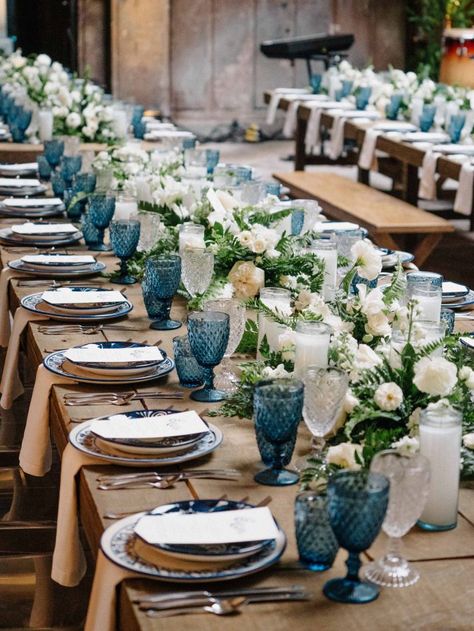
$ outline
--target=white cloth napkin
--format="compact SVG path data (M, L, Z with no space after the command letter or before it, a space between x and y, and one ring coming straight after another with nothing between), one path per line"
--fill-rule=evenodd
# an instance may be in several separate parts
M459 182L454 204L454 210L466 216L470 216L472 212L473 191L474 183L474 164L470 162L465 162L462 166L460 171Z
M49 400L51 387L56 384L71 384L75 381L54 374L48 370L41 364L38 368L23 437L19 458L19 462L23 471L31 475L40 477L45 475L50 469L52 461L52 455L50 437L49 414Z
M274 123L276 114L281 98L286 98L290 95L306 94L310 91L307 89L278 88L273 90L271 96L267 112L266 123L268 126Z
M331 136L328 145L327 153L329 158L336 161L342 153L344 146L344 128L347 117L344 112L343 114L334 117L333 125L331 131Z
M309 153L313 150L319 150L320 144L320 122L323 109L316 103L312 103L307 105L311 110L307 123L305 138L306 153Z
M0 405L3 409L10 409L15 399L22 394L24 390L18 375L18 364L20 340L21 335L28 322L35 321L47 320L48 317L30 312L22 307L20 307L16 310L13 322L13 326L4 365L0 387L1 396Z
M7 347L9 343L11 330L8 294L8 288L10 280L17 278L23 278L26 276L6 267L0 272L0 347Z
M55 546L53 556L51 578L61 585L69 587L78 585L86 572L87 566L79 535L78 506L77 499L76 476L82 467L88 465L105 464L102 460L88 456L75 449L72 445L68 443L62 454L60 488Z
M372 166L375 154L377 138L383 132L372 129L367 129L365 133L364 140L361 149L359 157L358 166L363 169L370 169Z
M423 199L432 200L436 199L436 173L437 161L441 154L439 152L427 151L423 159L423 163L421 169L421 174L418 193L418 196Z
M293 100L290 104L288 108L286 113L285 120L283 128L283 135L287 138L292 138L295 130L297 118L297 114L298 108L301 103L301 100Z
M123 581L129 578L139 578L140 575L126 570L116 565L107 559L100 549L97 559L95 572L84 631L115 631L116 625L117 587Z

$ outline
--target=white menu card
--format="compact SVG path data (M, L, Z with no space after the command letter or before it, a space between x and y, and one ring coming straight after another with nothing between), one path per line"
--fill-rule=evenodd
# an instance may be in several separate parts
M67 359L77 363L102 363L106 364L115 363L122 363L143 361L148 362L163 360L163 356L158 347L154 346L147 346L123 348L100 348L96 346L95 347L73 348L67 350L64 354Z
M42 234L65 233L73 233L77 232L77 228L70 223L60 224L34 223L28 222L24 224L12 226L12 232L20 234Z
M103 292L99 291L76 292L67 288L63 289L43 292L42 299L50 304L56 305L63 304L69 304L110 303L118 303L125 302L127 300L121 292L116 290L104 291Z
M209 428L196 411L191 410L162 416L139 418L130 418L123 414L112 415L108 420L93 421L90 426L90 430L95 434L105 439L141 439L166 438L174 436L183 436L208 432Z
M86 264L92 264L96 262L96 258L91 255L51 255L40 254L36 255L24 255L21 260L27 263L48 264L60 264L64 263L77 264L81 263Z

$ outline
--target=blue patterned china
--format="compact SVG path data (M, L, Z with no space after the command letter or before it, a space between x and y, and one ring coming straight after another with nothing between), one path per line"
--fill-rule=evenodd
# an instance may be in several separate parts
M220 429L210 423L208 424L209 430L197 441L187 447L186 451L154 455L135 455L116 452L112 453L103 447L104 443L99 441L91 429L93 418L75 427L69 435L69 441L78 450L86 454L120 466L143 467L166 467L170 465L176 465L206 456L218 448L222 442L223 435ZM175 413L177 410L169 410L168 413Z
M82 368L100 375L111 376L115 374L120 377L124 374L136 374L155 368L165 360L167 356L165 350L159 349L163 359L150 361L142 360L131 360L118 363L110 362L76 361L68 358L68 361ZM92 350L105 350L126 349L130 350L146 348L150 345L140 343L115 341L107 341L103 342L94 342L74 347L73 348Z
M127 570L133 571L150 578L177 583L205 583L233 580L262 571L276 563L282 555L286 547L286 536L280 528L277 538L271 543L250 556L242 559L237 559L232 563L222 568L212 568L207 567L190 570L183 570L152 564L139 557L135 552L134 545L137 538L134 529L139 519L148 513L140 513L126 518L115 523L106 530L101 539L101 548L104 554L114 563ZM200 509L199 504L194 509ZM161 506L154 510L161 510Z
M133 304L127 300L126 302L118 303L116 310L112 311L106 313L102 311L100 313L88 314L80 314L76 313L70 314L57 311L42 300L43 292L42 292L23 297L20 304L26 309L34 313L47 316L51 319L66 322L82 323L94 325L102 321L116 319L124 316L131 312L133 308Z
M452 309L460 309L474 304L474 291L470 289L467 295L460 297L453 297L451 303L450 299L443 300L443 306Z
M346 577L331 579L324 586L323 592L331 600L344 603L366 603L375 600L379 594L379 589L376 585L359 580L359 570L362 564L359 557L360 553L368 549L380 531L388 506L390 481L383 475L362 470L342 470L329 477L328 486L328 510L332 529L340 545L350 553L346 562L348 570Z
M230 325L229 315L218 311L207 311L203 312L191 312L188 317L188 335L191 349L198 363L204 370L204 387L191 393L191 399L203 402L217 402L226 398L226 394L214 388L214 367L220 363L225 353L229 339Z
M69 302L60 303L54 302L49 303L46 299L47 304L51 304L56 309L60 308L67 313L89 314L93 310L98 313L104 313L108 311L114 311L121 302L94 302L92 298L90 302L77 302L73 303ZM111 290L106 287L76 286L67 286L67 296L71 293L79 298L79 294L89 295L97 292L102 294ZM50 290L61 296L66 293L59 289L60 290Z
M181 277L181 256L174 254L165 254L149 257L146 262L144 277L142 283L143 296L146 309L149 317L152 321L150 328L158 330L173 330L181 327L181 322L170 319L170 312L173 298L178 289Z
M128 273L127 264L128 259L132 257L136 250L140 235L140 222L136 220L113 220L110 224L110 237L113 250L117 257L120 258L120 268L118 276L113 276L110 282L124 284L134 284L137 279Z
M302 382L294 379L276 379L258 382L254 390L254 416L257 439L257 443L262 456L271 467L256 474L253 479L262 484L276 486L295 484L299 479L298 473L283 468L291 458L293 449L288 449L288 445L294 445L298 426L302 418L304 386ZM268 453L270 444L273 449L273 453ZM261 446L260 436L265 439Z
M79 241L82 237L82 233L79 231L72 233L68 236L63 238L54 237L52 234L49 240L43 239L30 239L27 241L19 236L12 232L11 228L6 228L4 229L0 229L0 242L10 245L29 247L33 246L40 247L47 247L68 245Z
M94 263L78 266L65 266L63 270L56 267L53 269L48 269L48 265L43 266L43 268L31 266L20 259L16 259L8 262L8 267L20 272L44 278L44 277L51 278L52 275L62 278L76 278L84 276L89 276L98 274L102 272L106 269L106 265L104 263L96 261Z

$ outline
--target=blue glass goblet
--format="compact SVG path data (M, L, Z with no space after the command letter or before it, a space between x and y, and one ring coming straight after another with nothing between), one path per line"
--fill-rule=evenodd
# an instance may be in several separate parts
M244 166L237 166L235 170L235 173L237 178L238 184L250 181L252 178L252 168Z
M321 88L322 76L321 74L317 73L312 73L310 77L310 84L312 89L312 93L315 94L319 94Z
M146 262L144 278L143 277L142 288L145 305L149 317L153 320L149 328L160 330L173 330L181 327L181 322L170 319L170 312L173 298L178 289L181 277L181 257L175 254L151 256Z
M140 105L134 105L133 108L132 120L131 121L132 125L134 125L138 123L141 123L145 110L144 106Z
M219 162L220 158L220 151L218 150L206 149L206 155L207 173L211 176L213 173L215 168Z
M44 155L39 155L37 158L38 172L40 179L46 181L50 181L52 171L49 163Z
M254 414L258 448L262 457L269 461L268 446L269 442L273 448L273 453L271 457L270 468L256 474L254 479L261 484L276 486L295 484L299 478L298 473L284 469L284 465L290 461L293 450L291 446L296 438L297 428L302 416L304 386L301 381L290 379L276 379L261 382L256 385L254 392ZM262 444L260 437L266 439Z
M230 330L230 319L227 313L215 311L207 311L203 312L191 312L188 317L188 335L191 349L198 363L204 370L204 387L191 393L191 399L203 402L216 402L226 399L226 393L214 388L214 367L220 363L227 348Z
M448 127L448 133L450 137L452 143L458 143L460 139L461 133L465 123L467 115L463 114L452 115Z
M136 139L143 139L147 129L146 127L146 123L140 120L141 121L134 122L132 125L133 130L133 134Z
M55 169L59 164L64 151L64 141L57 139L52 139L44 142L44 154L50 165L52 169Z
M431 128L433 124L436 112L436 105L426 104L423 107L420 117L419 124L420 130L423 132L428 132Z
M193 149L196 147L197 139L196 137L193 137L189 138L184 138L182 142L182 150L184 151L188 149Z
M127 264L128 259L132 257L136 250L140 235L140 223L136 220L113 220L110 225L110 237L113 250L117 257L120 258L120 268L118 276L112 277L111 282L123 284L135 284L136 278L128 273Z
M63 156L60 161L61 169L61 173L63 178L68 186L71 186L74 176L80 171L82 164L82 156L78 155L74 155L72 156Z
M11 123L10 126L10 131L13 142L17 143L21 143L24 142L26 136L25 135L25 131L19 127L16 123Z
M24 109L25 108L20 107L16 119L16 124L24 133L28 128L32 119L32 111Z
M63 199L64 193L66 188L66 184L60 173L53 172L51 176L51 182L54 195L62 199Z
M346 577L333 579L324 584L323 592L331 600L347 603L364 603L373 601L379 594L379 588L373 584L361 581L359 577L359 570L361 566L359 554L369 548L380 530L387 510L389 495L389 480L383 475L362 470L352 471L345 470L337 473L330 477L328 483L328 509L331 526L340 545L350 553L346 562L348 570Z
M398 118L398 114L403 100L403 94L397 93L392 95L390 99L390 103L386 105L385 111L386 118L390 120L395 120Z
M81 225L81 229L83 236L85 242L88 247L88 249L93 250L98 249L94 246L96 246L100 238L99 231L94 225L91 220L89 212L82 215Z
M365 110L369 102L370 97L372 92L372 87L360 87L356 92L356 108L359 110Z
M330 524L327 503L327 495L310 491L299 493L295 501L295 533L300 562L307 568L313 571L323 571L328 569L333 565L339 546Z
M203 385L204 377L203 369L199 365L191 350L189 339L187 335L173 337L173 347L175 364L180 386L187 388L196 388Z
M446 333L450 335L454 332L455 318L455 312L451 309L446 308L442 308L440 315L441 322L444 322L446 325Z
M99 234L98 240L93 247L88 248L95 251L109 251L112 249L110 245L104 245L104 234L105 230L109 225L115 211L115 196L102 193L89 196L89 211L90 220L97 229Z
M75 192L82 192L88 194L90 194L94 192L96 185L96 175L93 173L78 173L74 179L73 188Z
M353 87L353 81L349 80L343 80L342 83L342 98L346 97L350 95Z
M277 182L264 182L265 190L266 195L273 195L279 197L281 193L281 184Z
M305 216L305 213L304 209L298 208L293 208L291 215L291 232L292 236L298 236L301 232L303 228Z
M76 220L77 222L81 217L85 209L85 205L81 202L83 201L75 199L77 196L72 187L65 187L63 195L63 200L66 207L66 211L67 215L72 221Z

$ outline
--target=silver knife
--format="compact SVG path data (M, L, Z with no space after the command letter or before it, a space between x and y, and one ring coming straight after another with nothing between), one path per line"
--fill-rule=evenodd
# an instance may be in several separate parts
M294 585L283 587L268 587L238 588L216 592L205 590L185 591L159 594L150 596L143 598L137 598L132 602L142 604L162 604L167 602L184 601L192 599L200 599L227 598L237 596L243 596L247 597L276 595L287 594L307 594L304 587L299 585Z

